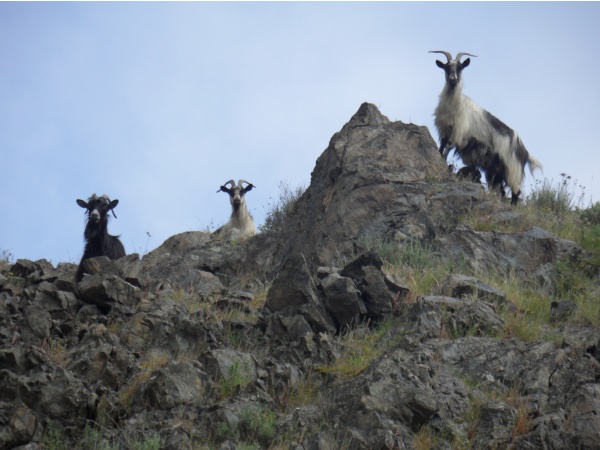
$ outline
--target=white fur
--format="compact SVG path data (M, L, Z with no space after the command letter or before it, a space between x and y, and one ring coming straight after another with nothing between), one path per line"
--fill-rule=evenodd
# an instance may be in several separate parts
M246 236L256 235L256 230L253 218L249 212L245 200L245 196L241 196L242 201L241 204L236 207L232 201L232 214L230 219L224 227L224 230L232 229L234 228L240 230L241 235Z
M256 234L256 228L253 218L247 208L245 197L245 193L243 189L243 183L247 183L245 180L239 180L237 187L232 179L226 184L231 184L231 188L226 190L229 195L230 203L232 207L232 211L230 220L216 232L220 233L235 229L239 230L241 236L251 236ZM247 184L248 192L253 186L249 183ZM225 190L223 186L221 190Z
M506 182L511 189L513 193L520 193L524 178L524 169L516 155L517 143L524 147L516 131L512 140L508 136L500 134L495 130L484 115L484 110L468 97L462 94L462 78L453 89L446 83L440 97L439 103L435 111L435 124L440 136L450 136L444 155L453 147L460 149L464 148L469 139L473 138L487 145L492 151L497 153L506 166ZM542 169L541 164L528 153L528 160L531 174L537 168ZM477 161L462 160L467 165L477 165Z

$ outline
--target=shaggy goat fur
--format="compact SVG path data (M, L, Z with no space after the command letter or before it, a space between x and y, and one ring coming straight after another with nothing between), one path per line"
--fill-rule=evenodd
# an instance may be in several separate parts
M541 163L529 154L517 133L497 118L479 106L468 97L462 94L462 70L470 64L470 58L461 63L460 58L464 55L476 56L462 52L453 60L449 52L441 51L431 51L435 53L444 53L449 62L436 61L437 66L445 70L446 82L435 111L435 124L440 137L440 153L446 158L451 149L460 156L465 165L480 169L485 173L488 185L493 190L498 190L504 196L504 184L508 185L512 193L511 203L516 205L524 179L524 168L528 163L532 174L536 168L542 169Z
M245 198L245 194L254 188L254 185L244 180L240 179L236 185L234 180L230 180L223 185L217 192L223 191L229 194L230 202L232 207L232 211L230 219L224 226L218 229L215 233L219 234L230 229L236 229L240 230L242 236L250 236L256 234L256 228L252 217L247 208ZM232 185L228 189L226 185ZM242 187L245 182L246 187Z
M81 207L87 209L87 221L84 233L84 237L86 242L83 255L76 274L76 281L80 282L84 275L84 269L83 264L86 259L101 256L107 256L110 260L115 260L126 255L124 247L118 237L110 235L107 230L108 220L108 214L111 210L116 219L113 209L117 206L119 200L110 201L109 197L105 195L98 197L94 193L86 202L80 199L76 200L77 204Z

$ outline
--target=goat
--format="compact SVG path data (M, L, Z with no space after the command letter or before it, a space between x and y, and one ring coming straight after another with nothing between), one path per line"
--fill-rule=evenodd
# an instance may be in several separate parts
M114 209L120 201L116 199L111 201L107 195L103 195L99 197L94 194L86 201L79 199L75 200L79 206L87 210L87 221L84 233L84 237L86 242L84 252L76 274L76 281L79 282L83 278L84 272L83 262L87 259L100 256L107 256L110 260L115 260L126 255L125 249L118 236L112 236L107 232L108 216L110 211L116 219Z
M232 229L236 229L240 230L242 236L250 236L256 234L256 228L252 217L247 208L245 198L245 194L254 188L254 185L244 180L240 179L236 185L234 180L230 180L220 187L217 192L223 191L229 194L232 211L230 219L225 225L217 230L216 233L220 233ZM225 187L230 184L230 188ZM244 182L247 186L243 187Z
M448 51L430 51L430 53L442 53L447 57L447 64L437 60L436 65L444 70L446 82L435 111L435 123L440 139L440 153L446 159L449 152L453 149L467 166L471 166L470 172L480 169L485 173L486 180L491 189L500 191L501 195L505 196L504 185L510 187L512 196L511 204L517 204L525 174L524 169L528 163L532 175L536 168L542 169L542 164L529 154L517 133L493 115L479 106L468 97L462 94L462 70L470 64L470 58L460 62L462 55L477 56L463 52L458 53L455 60Z

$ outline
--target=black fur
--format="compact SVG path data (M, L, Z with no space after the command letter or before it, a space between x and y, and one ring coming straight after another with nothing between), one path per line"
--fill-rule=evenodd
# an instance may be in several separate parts
M466 164L465 173L469 174L473 177L475 172L480 170L485 174L486 180L490 190L494 190L500 193L502 197L506 196L505 188L506 182L505 176L507 168L499 156L491 148L472 138L463 149L454 148L454 150ZM516 203L516 198L520 192L515 196L514 192L511 203Z
M86 242L83 255L78 268L75 281L80 282L84 274L83 262L87 259L100 256L107 256L109 259L114 260L126 255L125 249L118 236L109 235L107 230L108 220L108 213L114 209L118 204L118 200L109 201L107 197L96 197L95 194L86 201L81 200L77 200L77 204L81 207L87 209L87 221L84 233L84 237Z
M465 166L458 170L456 174L458 178L465 180L471 181L475 183L480 183L482 176L480 170L475 166Z
M461 80L462 70L470 64L469 58L461 63L459 58L468 53L460 52L453 61L450 52L440 51L431 51L435 53L442 53L446 55L448 62L436 61L436 65L445 71L446 85L440 97L440 102L436 111L436 126L440 135L440 153L445 159L452 150L460 157L466 166L459 174L476 180L478 170L484 172L489 189L498 191L503 197L507 196L505 190L507 186L511 188L512 194L511 204L516 204L521 191L521 187L524 176L524 167L529 164L531 173L537 168L542 168L540 163L529 154L517 133L496 117L485 110L481 110L482 116L477 118L488 123L484 125L487 130L474 130L481 133L473 132L469 121L469 129L466 136L459 136L461 148L451 141L456 118L451 117L452 111L448 109L449 106L467 108L463 113L467 115L471 114L478 115L480 108L476 109L473 101L467 98L466 102L458 102L453 105L444 102L456 102L456 95L462 95ZM507 149L498 150L492 147L497 142L494 136L509 140ZM501 155L507 159L503 161L498 151L514 153L509 155ZM513 169L518 171L517 160L520 166L521 173L512 173ZM485 142L480 142L474 139L474 135ZM468 139L470 134L471 139L464 143L463 139ZM511 185L507 184L510 178Z

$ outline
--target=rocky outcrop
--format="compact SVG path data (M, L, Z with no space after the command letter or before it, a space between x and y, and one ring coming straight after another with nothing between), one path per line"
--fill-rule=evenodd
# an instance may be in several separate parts
M172 237L143 258L131 254L117 261L97 257L86 261L86 276L79 284L73 281L77 265L20 260L0 268L0 448L97 448L160 448L164 449L241 448L241 442L263 449L273 445L298 450L416 448L415 440L425 429L434 435L431 448L598 448L600 437L600 329L568 321L577 306L566 298L547 304L551 339L528 342L504 336L506 313L524 317L508 295L473 275L492 271L524 277L552 293L555 263L577 260L582 249L539 228L517 233L475 231L459 222L469 210L513 221L518 214L486 195L481 185L452 178L426 128L389 120L366 102L331 141L316 164L309 188L296 203L283 228L244 238L189 231ZM427 294L410 292L404 279L389 272L377 244L395 247L422 242L457 270L441 278L438 290ZM326 369L343 360L348 349L340 337L354 332L366 340L374 326L379 332L371 365L337 377Z

